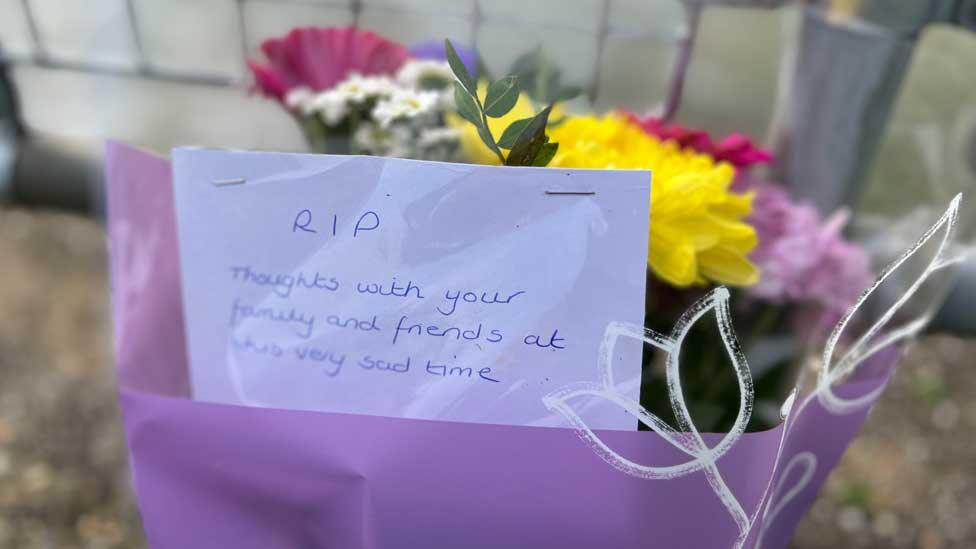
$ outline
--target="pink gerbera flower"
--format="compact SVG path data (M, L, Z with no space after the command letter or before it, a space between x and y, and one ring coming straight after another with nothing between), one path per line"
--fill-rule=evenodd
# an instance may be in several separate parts
M334 27L324 28L295 28L283 37L267 39L262 43L261 48L268 60L267 65L251 59L247 63L255 77L257 90L282 102L290 89L303 87L316 91L332 88L353 72L365 75L393 75L410 56L409 52L404 46L386 39L372 32L353 27L341 28Z

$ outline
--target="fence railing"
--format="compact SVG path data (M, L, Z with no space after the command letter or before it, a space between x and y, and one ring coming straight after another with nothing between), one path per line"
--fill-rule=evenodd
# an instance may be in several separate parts
M0 58L12 64L28 64L46 68L216 86L243 86L248 80L244 71L233 74L227 72L170 68L156 64L147 50L143 36L144 25L155 24L141 18L137 4L132 0L124 0L126 26L132 42L134 58L131 63L103 62L91 59L79 59L53 53L48 46L32 0L20 0L21 14L5 14L9 17L22 17L30 38L30 51L17 53L0 51ZM353 24L358 25L366 12L386 14L458 19L459 24L467 28L466 42L470 45L477 45L482 27L487 23L527 25L526 18L482 8L485 0L472 0L467 12L449 12L409 5L409 0L400 3L374 2L363 0L233 0L236 15L241 68L250 53L250 41L248 4L261 3L306 5L346 10ZM676 66L686 66L681 61L689 56L695 25L687 25L668 33L642 31L639 23L625 26L612 24L610 16L612 0L599 0L596 25L562 21L528 20L534 28L580 32L593 37L595 51L584 87L592 100L599 94L600 72L607 40L615 36L650 35L661 43L675 46ZM785 2L764 0L739 1L731 0L729 4L771 7ZM701 8L701 3L683 4L690 17L695 17ZM660 0L664 2L677 2L677 0ZM308 24L323 24L320 20Z
M807 3L793 74L770 132L777 155L776 175L825 210L857 201L867 168L872 161L921 29L933 22L950 22L976 30L976 0L815 0ZM594 54L577 63L588 63L581 84L592 101L598 100L608 41L615 37L649 36L672 50L672 61L660 108L663 118L670 119L678 110L703 10L719 6L758 9L776 8L793 3L789 0L655 0L683 10L674 28L662 29L646 21L616 20L610 15L615 5L628 0L595 0L558 4L579 17L541 17L506 11L488 0L459 0L450 4L433 0L224 0L236 16L236 36L229 36L239 53L237 70L227 71L172 67L156 61L144 37L146 29L166 22L144 16L139 9L147 4L133 0L111 0L125 14L114 22L126 28L130 44L126 62L103 61L96 55L70 56L50 48L36 8L42 0L19 0L20 13L4 13L5 18L20 17L29 37L29 48L14 53L0 49L0 60L44 68L221 87L246 86L250 79L243 63L252 52L254 20L248 9L250 5L327 7L357 25L369 14L457 20L453 35L465 36L468 45L478 45L484 26L490 24L575 32L591 42ZM843 120L859 120L859 125L844 124ZM307 21L307 24L329 24L325 21Z
M774 168L776 176L827 212L839 205L856 203L922 28L933 22L952 23L976 31L976 0L812 0L804 3L801 31L790 77L780 95L782 99L771 133L778 163ZM161 23L142 15L137 0L113 0L122 3L124 15L119 22L130 37L129 60L111 63L94 56L74 56L58 53L49 44L34 4L43 0L19 0L20 13L3 13L3 17L20 17L27 31L29 47L16 52L0 50L0 60L17 65L218 87L243 87L250 81L243 63L252 52L254 21L248 7L259 5L327 7L345 14L345 22L359 25L369 15L452 19L458 22L452 34L470 45L479 45L485 25L506 25L572 32L590 41L594 52L585 62L583 86L591 100L598 100L608 41L616 37L648 37L672 48L672 64L660 109L663 116L669 118L678 110L703 11L719 6L758 9L778 8L795 2L784 0L653 0L675 4L683 13L674 28L662 29L641 21L615 21L611 14L616 0L587 0L587 17L543 18L507 13L488 0L460 0L441 10L431 5L431 0L227 0L236 18L235 47L239 53L237 70L223 71L173 67L157 62L145 39L145 30ZM976 173L976 134L974 130L970 163ZM969 279L971 293L976 296L976 274ZM335 23L328 21L306 21L309 25ZM976 331L976 318L967 329Z

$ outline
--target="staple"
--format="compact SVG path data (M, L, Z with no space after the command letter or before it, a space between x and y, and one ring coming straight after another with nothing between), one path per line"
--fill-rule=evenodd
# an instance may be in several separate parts
M597 194L595 191L564 191L546 190L545 193L547 195L566 195L585 196L589 196Z
M245 178L235 178L231 179L215 180L211 182L215 186L226 186L243 184L247 181Z

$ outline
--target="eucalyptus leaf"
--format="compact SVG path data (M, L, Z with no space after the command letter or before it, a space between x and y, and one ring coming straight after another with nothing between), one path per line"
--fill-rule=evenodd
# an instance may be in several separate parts
M518 99L520 90L518 78L514 76L507 76L492 83L488 88L484 104L484 112L487 116L497 118L505 115L514 107Z
M547 140L545 133L548 118L552 108L551 104L535 115L521 133L510 151L506 164L512 166L530 166L533 162Z
M505 149L511 149L526 126L532 121L534 117L527 117L529 118L520 119L513 122L505 129L498 141L498 146Z
M477 126L482 124L481 112L473 97L468 92L459 81L454 81L454 99L458 113L465 119Z
M569 116L564 115L559 118L555 120L550 121L547 125L548 128L551 129L557 128L565 123L569 120Z
M555 155L559 148L559 144L547 142L541 148L532 163L533 166L544 167L548 165Z
M448 63L454 74L468 92L475 97L477 96L477 86L476 81L473 76L469 73L466 67L458 55L450 40L445 39L445 50Z
M558 87L554 93L551 99L553 102L560 101L568 101L582 94L583 90L580 86L567 85L567 86Z
M509 73L517 76L525 82L529 79L533 79L538 70L539 59L542 55L542 51L541 46L536 46L535 48L519 56L513 63L510 68Z
M534 100L545 104L569 100L581 94L583 90L579 86L567 85L563 84L561 71L539 46L518 57L511 66L509 73L518 77L522 89Z
M538 60L538 66L534 84L534 97L538 102L551 103L555 101L552 99L553 91L558 89L560 85L561 73L540 49Z
M485 144L490 149L497 155L501 155L500 151L498 147L495 143L488 129L485 125L479 124L477 128L479 136Z

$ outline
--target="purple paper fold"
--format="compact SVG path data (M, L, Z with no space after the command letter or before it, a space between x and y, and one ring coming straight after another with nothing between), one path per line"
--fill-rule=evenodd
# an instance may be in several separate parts
M254 408L189 401L172 190L168 162L123 145L107 145L110 244L121 403L135 486L148 539L153 548L364 548L402 549L530 547L534 549L663 547L692 548L733 547L742 532L701 471L665 481L632 477L608 465L573 430L472 424ZM860 426L868 410L840 416L827 412L813 399L791 416L789 426L745 435L716 463L732 495L753 519L741 547L783 547L826 476ZM599 436L617 452L638 463L664 466L690 459L656 433L604 431ZM887 381L885 374L842 387L845 393L864 394ZM704 434L711 445L720 437Z

